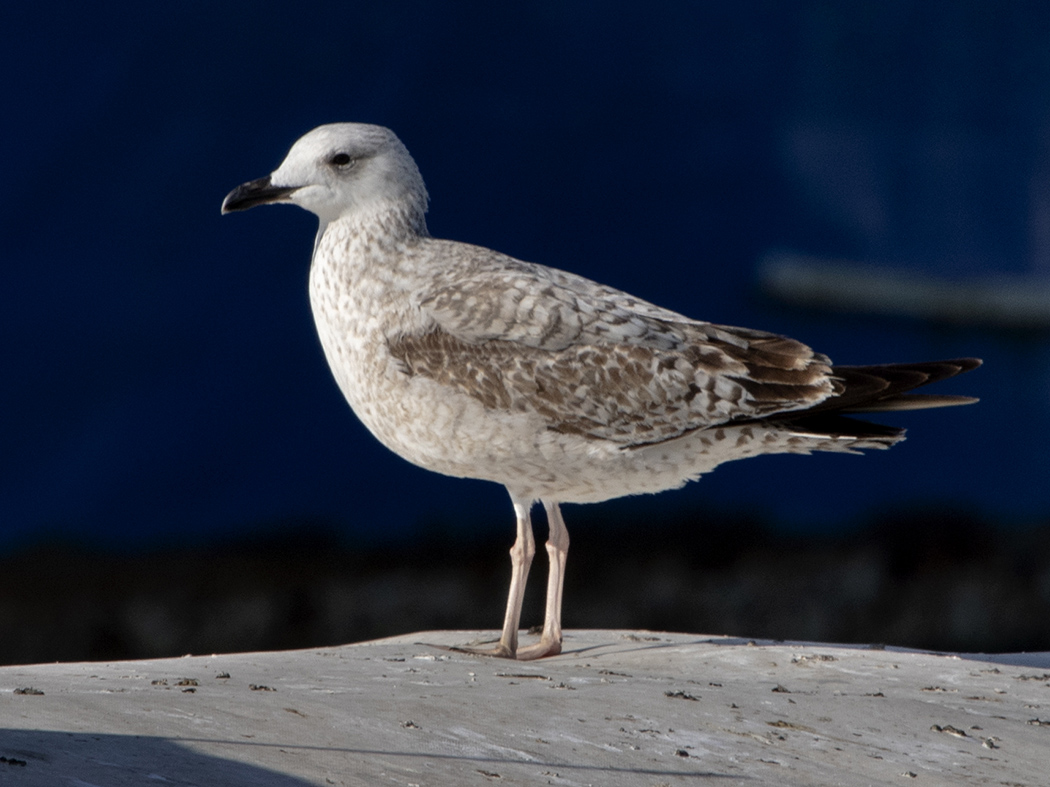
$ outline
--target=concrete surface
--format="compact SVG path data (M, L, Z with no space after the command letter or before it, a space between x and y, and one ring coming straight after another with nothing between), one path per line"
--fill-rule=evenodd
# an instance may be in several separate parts
M568 631L563 655L536 663L514 663L442 649L471 641L479 632L427 632L335 648L109 663L68 663L0 668L0 785L101 787L128 785L483 785L1027 785L1050 785L1050 653L989 656L941 654L818 644L751 642L734 638L624 631Z

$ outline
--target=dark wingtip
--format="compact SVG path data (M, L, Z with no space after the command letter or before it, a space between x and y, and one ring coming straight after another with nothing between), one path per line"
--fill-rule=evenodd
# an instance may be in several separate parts
M843 408L840 412L849 413L870 413L929 409L974 404L980 401L976 397L957 395L919 394L902 394L898 396L879 400L852 408Z
M864 366L833 366L832 371L844 386L844 390L814 407L811 411L837 411L849 413L869 413L954 406L976 403L977 398L965 396L910 393L913 389L942 381L973 370L982 365L982 360L975 358L958 358L942 361Z

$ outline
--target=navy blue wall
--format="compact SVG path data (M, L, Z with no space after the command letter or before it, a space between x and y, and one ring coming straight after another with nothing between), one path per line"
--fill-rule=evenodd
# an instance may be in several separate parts
M1046 446L1050 431L1050 354L1044 337L796 312L761 301L753 288L754 265L771 248L908 266L943 274L1050 272L1050 5L1000 2L605 3L565 1L515 5L464 2L141 4L7 4L0 14L2 185L0 202L0 544L63 534L110 545L195 540L259 527L321 522L367 538L398 537L431 520L511 529L511 507L494 485L440 478L410 466L380 447L352 417L330 377L314 334L304 285L316 220L299 210L272 208L221 219L219 203L232 186L272 171L296 136L321 123L351 119L394 127L418 160L432 196L431 232L588 275L696 317L790 333L847 364L983 354L988 364L949 389L984 397L978 407L903 416L912 438L894 451L865 457L774 457L726 466L691 488L630 507L655 523L666 506L744 507L796 526L838 526L873 510L949 502L1005 523L1050 512Z

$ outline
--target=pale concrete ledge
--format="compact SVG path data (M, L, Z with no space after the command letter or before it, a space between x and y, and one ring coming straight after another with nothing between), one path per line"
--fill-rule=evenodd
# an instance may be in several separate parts
M465 644L478 632L430 632L335 648L111 663L54 664L0 668L0 784L79 787L162 784L238 787L242 785L717 785L1045 785L1050 783L1050 654L954 655L804 643L752 643L734 638L624 631L569 631L562 656L533 663L515 663L445 650L438 646Z

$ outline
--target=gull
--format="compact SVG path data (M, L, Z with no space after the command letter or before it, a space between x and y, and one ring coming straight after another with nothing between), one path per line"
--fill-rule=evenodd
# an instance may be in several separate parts
M430 237L424 220L429 197L415 161L391 129L369 124L338 123L319 126L298 139L273 174L238 186L223 200L223 214L269 203L292 203L317 215L319 222L309 273L309 297L318 335L335 380L356 415L379 441L413 464L450 476L486 479L506 486L516 515L517 535L511 550L512 573L503 630L495 647L467 649L509 658L531 659L560 654L563 582L569 539L559 504L592 502L677 488L727 461L772 453L853 452L889 447L903 439L903 430L850 418L847 414L937 407L975 402L971 397L915 394L912 389L977 368L980 359L841 367L797 340L771 333L696 320L571 273L522 261L483 247ZM518 633L525 583L536 548L529 512L538 501L547 510L549 567L544 626L538 642L519 648Z

